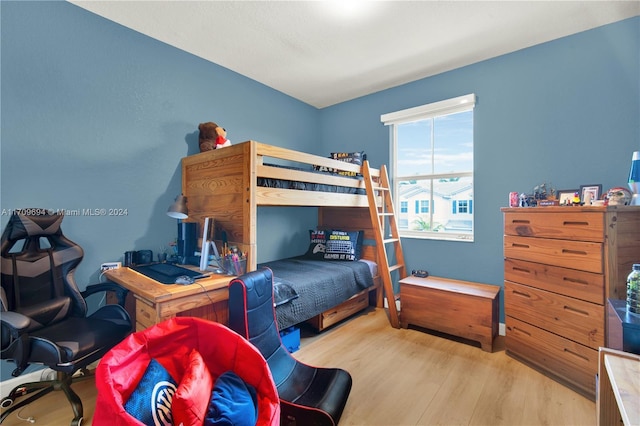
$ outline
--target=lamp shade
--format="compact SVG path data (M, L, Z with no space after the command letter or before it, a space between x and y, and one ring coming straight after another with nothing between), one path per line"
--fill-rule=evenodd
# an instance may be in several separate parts
M177 196L174 203L170 206L167 212L167 215L173 218L178 219L185 219L188 217L187 198L181 194L181 195Z

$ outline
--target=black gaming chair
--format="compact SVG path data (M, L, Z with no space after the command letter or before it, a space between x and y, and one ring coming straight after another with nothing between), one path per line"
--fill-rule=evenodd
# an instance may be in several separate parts
M352 384L352 379L349 373L344 370L336 368L321 368L309 366L298 361L286 350L281 341L276 321L273 294L273 275L270 269L264 268L258 271L251 272L232 280L229 285L229 327L246 338L258 348L267 361L277 388L281 404L281 425L290 426L309 426L313 425L332 426L338 423L348 398Z
M0 318L1 330L1 359L15 362L16 368L12 374L17 377L31 364L42 364L57 372L56 380L28 383L15 387L2 402L2 408L7 408L0 418L0 423L11 413L53 390L63 390L75 413L71 425L79 426L83 419L83 409L81 400L71 388L72 381L81 377L73 374L79 371L87 374L87 366L101 358L105 353L128 335L132 329L131 319L121 305L105 305L88 317L85 297L96 292L116 291L119 303L123 305L127 291L118 286L106 284L90 285L85 292L80 292L74 280L74 271L83 258L83 249L63 235L60 226L64 216L55 214L28 215L13 213L2 235L0 248L1 262ZM18 398L34 393L16 404ZM35 213L41 210L29 209Z

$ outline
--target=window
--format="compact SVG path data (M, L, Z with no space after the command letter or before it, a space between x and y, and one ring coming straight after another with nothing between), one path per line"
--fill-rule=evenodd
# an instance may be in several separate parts
M421 213L429 213L429 200L423 200L425 199L421 200L417 200L416 203L416 213L420 214Z
M473 241L474 231L473 200L473 111L475 104L475 95L472 94L382 115L380 120L391 129L391 176L400 236L407 237Z

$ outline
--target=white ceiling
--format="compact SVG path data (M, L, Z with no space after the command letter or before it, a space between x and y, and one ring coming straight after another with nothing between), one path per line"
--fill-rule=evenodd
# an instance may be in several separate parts
M640 0L597 1L373 1L353 0L331 1L140 1L114 0L108 1L68 0L80 7L173 46L232 70L316 107L321 108L582 31L631 17L640 15Z

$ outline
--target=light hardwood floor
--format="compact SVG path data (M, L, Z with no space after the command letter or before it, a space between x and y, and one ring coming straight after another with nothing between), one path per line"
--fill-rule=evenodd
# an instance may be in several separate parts
M501 337L493 353L488 353L473 345L412 329L392 329L384 310L372 309L317 336L303 337L302 348L295 353L296 358L313 365L345 368L353 376L353 387L339 425L573 425L587 426L596 424L596 404L506 355ZM20 417L33 416L39 425L68 425L72 416L70 408L61 392L55 392L22 410ZM85 403L85 425L91 424L96 395L93 380L73 385ZM13 415L2 424L8 426L28 424Z

